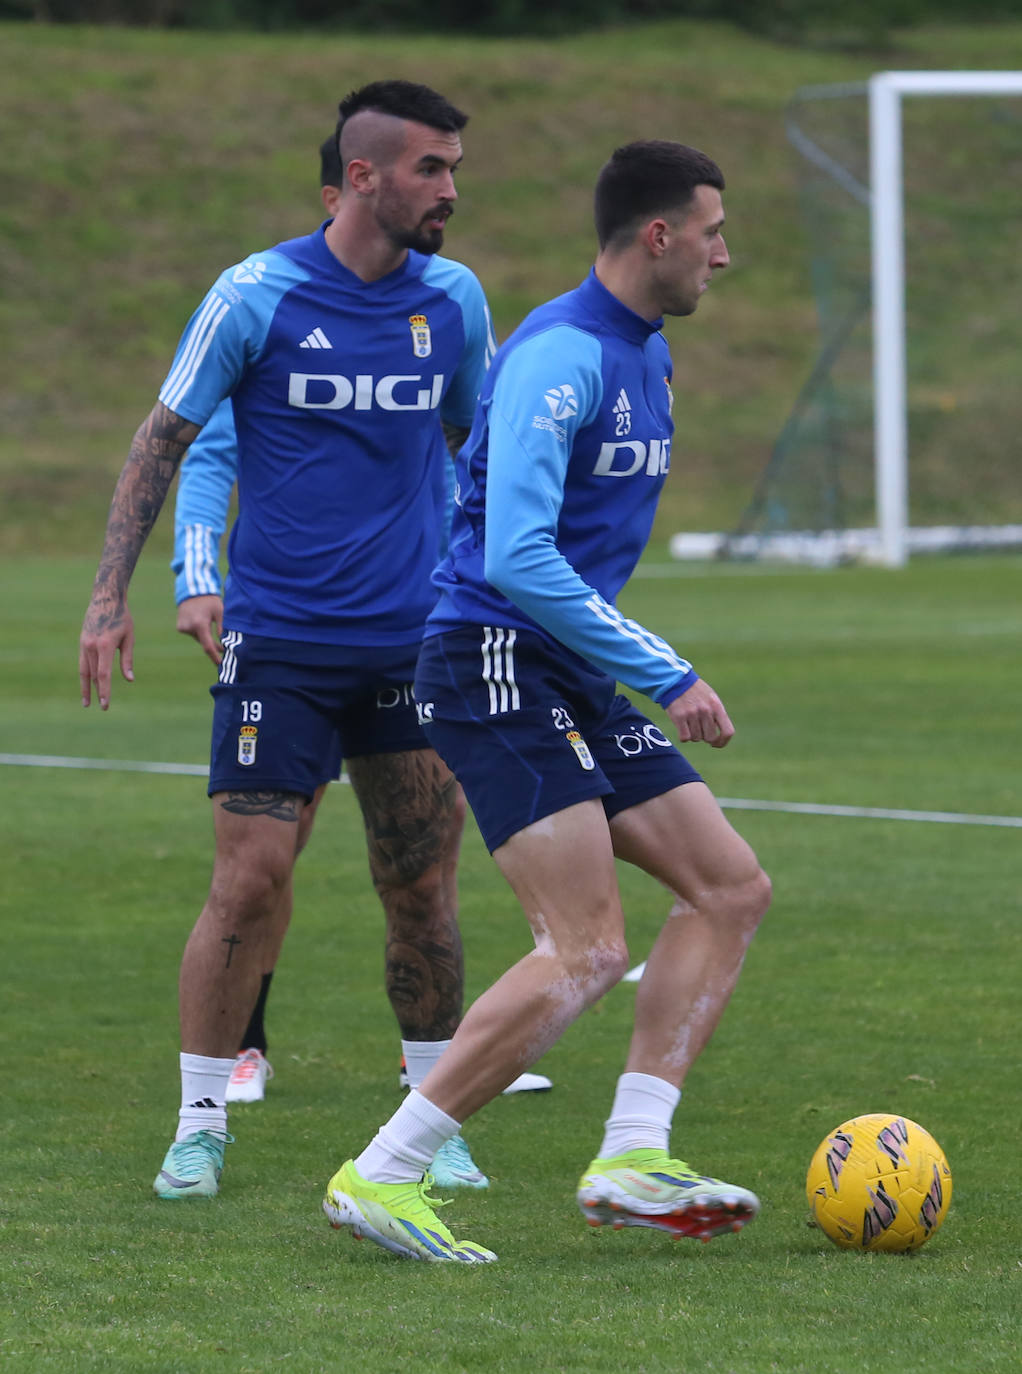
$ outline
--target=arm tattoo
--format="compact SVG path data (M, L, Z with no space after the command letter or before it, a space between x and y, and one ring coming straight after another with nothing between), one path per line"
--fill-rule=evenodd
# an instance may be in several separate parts
M262 791L230 791L220 804L222 809L231 813L246 816L268 815L272 818L290 823L297 823L305 802L304 798L299 794L284 792Z
M162 507L169 487L184 454L200 428L158 402L135 434L129 454L115 488L108 519L104 548L95 580L93 600L103 603L94 628L101 630L120 615L129 582L139 555Z
M469 428L455 425L444 422L443 427L444 435L449 454L453 460L467 439L470 432Z

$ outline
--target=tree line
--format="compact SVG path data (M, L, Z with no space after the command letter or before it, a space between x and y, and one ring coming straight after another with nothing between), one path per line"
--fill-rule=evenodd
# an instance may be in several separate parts
M452 32L482 36L524 36L562 33L616 24L684 17L730 22L750 31L788 41L862 43L881 41L894 29L924 22L975 20L975 0L817 0L557 0L487 0L433 0L425 7L420 0L0 0L0 18L52 23L92 23L164 28L276 30L299 29L355 29L398 32ZM1018 0L984 0L983 20L1018 18Z

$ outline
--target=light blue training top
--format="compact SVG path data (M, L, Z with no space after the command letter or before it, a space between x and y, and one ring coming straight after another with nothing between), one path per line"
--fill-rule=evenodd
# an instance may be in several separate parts
M449 550L433 577L440 594L427 623L427 637L469 624L532 629L577 653L618 680L666 705L698 680L692 666L659 637L621 613L614 604L648 541L658 499L669 465L673 430L670 354L658 321L650 323L626 307L591 274L579 287L533 311L498 352L484 384L473 428L455 464L458 484Z

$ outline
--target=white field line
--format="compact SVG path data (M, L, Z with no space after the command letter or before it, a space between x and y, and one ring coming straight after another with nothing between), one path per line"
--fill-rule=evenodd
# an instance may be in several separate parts
M841 817L1022 828L1022 817L989 815L982 814L861 807L842 805L725 798L718 798L719 805L725 809L757 810Z
M0 764L14 766L137 772L160 774L173 774L195 776L208 776L208 766L195 764L125 760L114 760L44 755L0 754Z
M753 810L822 816L1022 828L1022 817L864 807L748 799L717 798L723 809ZM198 776L209 776L206 765L80 758L61 756L8 754L0 753L0 765L121 771ZM630 970L623 978L622 982L639 982L646 966L644 961ZM342 774L340 782L348 782L347 774Z
M718 802L723 809L753 810L822 816L1022 828L1022 816L1006 816L951 812L862 807L844 805L719 797ZM97 759L66 756L0 753L0 765L50 768L83 769L197 776L208 776L207 765L151 761ZM339 781L348 783L347 775L343 773Z

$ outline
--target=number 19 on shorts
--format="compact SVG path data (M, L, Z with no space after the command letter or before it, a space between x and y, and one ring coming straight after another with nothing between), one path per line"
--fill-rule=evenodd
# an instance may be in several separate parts
M258 723L262 717L262 703L258 700L243 700L241 704L242 723L239 730L237 760L242 767L255 765L258 735Z

